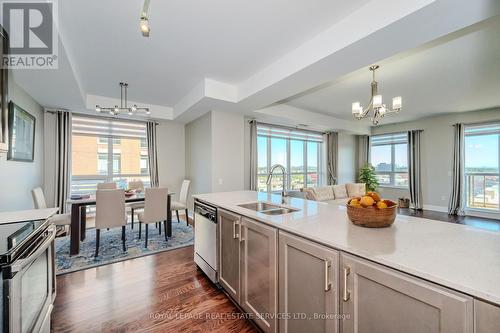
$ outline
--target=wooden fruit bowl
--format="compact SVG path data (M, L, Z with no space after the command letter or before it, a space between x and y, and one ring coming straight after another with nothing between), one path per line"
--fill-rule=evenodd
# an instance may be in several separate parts
M372 206L367 208L350 206L348 202L347 207L347 214L351 222L356 225L364 227L373 228L378 228L387 227L393 224L395 220L397 211L397 204L394 202L389 200L385 200L388 207L379 209L379 208Z

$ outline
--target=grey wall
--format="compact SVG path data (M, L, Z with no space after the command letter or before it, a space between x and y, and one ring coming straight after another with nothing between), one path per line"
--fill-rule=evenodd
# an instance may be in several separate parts
M447 115L424 118L416 121L385 125L372 128L372 134L379 134L403 131L411 129L420 129L424 130L421 144L421 156L422 180L424 208L438 210L444 210L446 209L451 191L451 173L453 141L453 129L452 125L459 122L470 123L489 121L500 120L500 109L493 109L460 113L455 113ZM402 196L409 197L408 191L399 189L389 188L379 188L383 197L394 199Z
M185 159L186 177L191 180L191 194L206 193L211 192L212 188L212 175L211 126L211 113L206 113L205 115L185 125ZM191 210L193 201L190 195L189 203Z
M355 182L357 173L356 169L357 147L357 139L356 135L340 132L338 136L338 184L342 184Z
M245 159L244 134L244 125L245 121L243 115L236 113L232 113L217 111L212 111L212 173L212 191L217 192L239 190L244 190L244 163Z
M31 114L36 117L35 132L35 143L34 162L24 162L8 161L5 155L0 158L0 184L2 184L2 188L0 192L0 211L12 211L33 208L31 195L31 191L34 187L43 186L44 178L44 125L43 108L30 96L21 88L11 80L9 87L9 96L12 101Z
M159 121L157 128L158 163L160 186L168 187L172 191L176 192L174 198L178 198L182 182L185 177L186 170L185 163L185 129L184 124L177 123L170 121Z
M191 194L239 190L244 190L245 139L244 134L245 119L243 115L219 111L210 111L203 116L187 124L185 129L186 145L186 175L192 182ZM193 201L191 197L188 205L192 208Z

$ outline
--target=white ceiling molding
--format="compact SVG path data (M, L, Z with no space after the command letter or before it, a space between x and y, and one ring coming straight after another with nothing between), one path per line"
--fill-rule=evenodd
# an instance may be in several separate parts
M358 134L370 134L371 132L369 124L353 120L347 120L325 115L284 104L279 104L255 111L252 115L257 119L263 121L281 121L281 123L292 125L300 124L307 125L307 128L322 131L343 131Z

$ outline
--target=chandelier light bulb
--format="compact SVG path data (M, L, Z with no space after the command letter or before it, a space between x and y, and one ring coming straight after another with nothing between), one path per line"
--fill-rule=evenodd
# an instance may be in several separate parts
M396 97L392 98L393 104L392 108L399 111L402 107L402 97L400 96Z
M373 96L373 107L375 108L379 108L383 106L382 103L382 95L377 95Z
M362 109L360 102L355 102L353 103L352 104L352 114L354 115L358 115L362 112L359 111Z

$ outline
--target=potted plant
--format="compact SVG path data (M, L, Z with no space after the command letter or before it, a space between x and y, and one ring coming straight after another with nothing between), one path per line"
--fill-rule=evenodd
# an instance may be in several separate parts
M367 164L361 168L359 172L359 176L358 178L359 182L365 183L366 185L366 190L369 191L376 191L379 185L378 181L375 174L375 169L372 165L368 164Z

